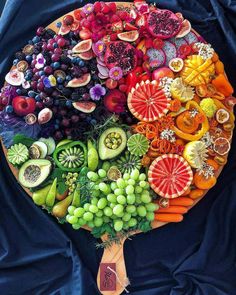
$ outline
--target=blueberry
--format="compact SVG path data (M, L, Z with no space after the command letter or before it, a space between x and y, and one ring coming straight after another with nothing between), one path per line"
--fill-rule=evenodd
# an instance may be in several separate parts
M93 125L96 125L97 121L94 119L93 119L89 122Z
M18 95L21 95L22 92L21 89L17 89L16 92Z
M10 105L9 104L6 108L6 112L8 113L12 113L13 111L13 107Z
M26 61L31 62L32 60L32 56L28 55L26 57Z
M19 60L18 59L14 59L13 61L13 65L17 65L17 64Z
M35 36L34 38L33 36L32 42L35 44L39 42L40 40L39 36Z
M77 58L75 57L73 57L71 61L72 61L73 65L74 64L77 62Z
M27 81L31 80L31 78L27 73L24 78L25 78L26 82Z
M79 66L83 67L85 64L83 60L80 60L78 64L79 64Z
M39 94L38 93L35 97L36 102L37 101L41 101L41 98Z
M66 106L69 107L73 106L72 105L72 102L69 100L66 101Z
M54 127L55 129L59 129L59 125L57 124L55 124Z
M93 75L92 78L93 81L99 81L99 77L97 75Z
M73 78L69 75L66 76L66 81L69 81Z
M40 72L39 70L39 75L42 76L46 73L42 70Z
M28 96L31 97L35 97L36 95L37 94L33 91L31 89L28 93Z
M58 89L61 90L63 89L63 85L58 85Z
M54 62L53 64L53 68L56 69L60 68L60 63L58 62Z
M64 79L62 77L58 77L57 80L58 83L61 84L63 83Z
M53 43L53 47L56 48L58 47L58 44L57 43Z
M71 45L75 46L77 43L75 40L72 40L71 43Z
M30 41L29 39L28 44L33 45L33 41L31 39Z
M61 22L57 22L56 25L59 29L62 25L62 23Z

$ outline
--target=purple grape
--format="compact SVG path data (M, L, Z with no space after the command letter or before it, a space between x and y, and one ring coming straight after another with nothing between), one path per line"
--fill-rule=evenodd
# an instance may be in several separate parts
M45 74L49 75L52 74L53 70L52 67L48 66L47 65L44 69Z
M70 124L70 120L69 119L65 119L65 118L61 121L61 125L65 127L68 127Z

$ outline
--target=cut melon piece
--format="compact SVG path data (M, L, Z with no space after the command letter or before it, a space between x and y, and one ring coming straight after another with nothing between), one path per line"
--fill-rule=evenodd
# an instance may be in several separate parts
M146 82L142 81L141 83L137 83L135 87L131 89L131 91L128 96L128 107L130 111L135 117L141 121L151 122L156 120L166 114L168 110L170 98L166 96L164 91L158 87L158 83L155 80L151 82L148 79Z
M148 175L148 180L152 189L160 196L166 198L175 198L181 196L190 186L192 182L193 178L193 173L191 168L187 161L182 157L176 154L166 154L159 157L154 160L149 168Z

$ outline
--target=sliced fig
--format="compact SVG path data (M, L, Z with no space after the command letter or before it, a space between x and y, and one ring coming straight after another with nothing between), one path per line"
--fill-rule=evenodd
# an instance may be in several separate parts
M92 46L92 40L90 39L81 41L76 45L72 48L72 52L75 53L82 53L86 52L90 50Z
M7 83L13 86L19 86L23 83L24 79L24 75L23 72L18 71L17 69L15 69L11 70L6 76L5 79Z
M74 88L86 86L90 81L91 79L91 75L88 73L84 74L82 77L78 78L75 78L68 82L67 86L65 87L69 87Z
M139 32L136 30L131 30L133 31L124 32L120 33L117 35L119 39L125 41L129 42L133 42L137 40L139 36Z
M96 103L92 102L82 101L78 101L80 102L74 102L73 105L74 108L84 113L90 113L94 111L96 107Z
M178 34L177 33L176 38L181 38L187 35L191 30L191 24L186 18L182 23L182 27Z
M89 51L78 54L79 57L84 60L91 60L94 56L93 51L90 49Z
M70 30L70 26L67 26L62 24L62 25L59 30L58 34L61 35L65 35L69 33L71 29Z
M48 108L45 108L41 110L38 115L38 123L41 124L45 124L50 121L53 115L52 111Z

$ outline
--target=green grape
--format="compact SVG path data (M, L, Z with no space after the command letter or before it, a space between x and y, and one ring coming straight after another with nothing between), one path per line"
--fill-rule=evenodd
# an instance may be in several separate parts
M78 222L78 218L75 216L71 216L68 218L68 222L71 224L74 224Z
M73 215L76 208L75 206L69 206L68 209L68 213L71 215Z
M98 198L94 197L91 199L91 204L93 205L97 205L98 201Z
M119 178L116 183L117 183L118 188L121 189L125 188L126 186L125 180L123 178Z
M117 216L113 214L112 215L110 218L113 220L117 219Z
M67 214L66 217L66 221L68 222L70 221L68 221L71 215Z
M128 173L124 173L123 175L123 179L126 180L127 180L131 177L130 176Z
M100 209L104 209L107 205L107 199L106 198L102 198L100 199L99 199L97 203L97 207Z
M112 182L110 186L113 191L116 189L117 189L117 184L114 182Z
M85 211L89 211L90 203L85 203L83 207Z
M117 213L117 217L122 218L124 215L124 211L120 212L118 215Z
M123 221L118 219L119 220L115 220L114 223L114 227L115 231L119 232L120 231L122 230L123 226Z
M72 224L72 228L76 230L80 229L81 225L78 223L74 224Z
M98 217L102 217L103 215L103 211L102 210L98 210L98 211L95 215Z
M105 207L103 211L106 216L109 217L113 214L112 208L109 207Z
M144 187L145 190L146 188L146 190L150 188L150 185L147 181Z
M139 193L138 194L142 193L143 189L139 186L136 186L135 189L135 193Z
M155 214L152 212L147 212L146 217L147 220L149 221L153 221L155 217Z
M80 207L78 209L77 207L74 211L74 216L78 217L82 217L85 211L84 208Z
M118 196L117 197L117 202L122 205L126 204L126 199L124 195L120 195Z
M139 184L140 187L143 188L146 186L146 181L140 181Z
M106 174L106 170L102 169L100 169L98 170L98 174L101 178L105 178L107 173Z
M129 226L128 223L124 223L123 225L123 229L126 230L128 230Z
M83 215L83 219L88 222L88 221L92 221L93 219L93 214L90 212L85 212Z
M103 219L104 223L109 223L110 222L110 218L107 216L103 216Z
M104 161L102 165L102 169L106 171L106 172L110 169L111 165L109 161Z
M80 224L82 226L86 224L86 222L83 218L79 218L78 220L78 224Z
M158 205L154 203L148 203L150 204L145 204L145 206L148 212L153 212L158 209Z
M145 217L147 213L145 206L141 205L140 204L137 208L137 212L140 217Z
M106 183L102 182L100 183L99 184L99 188L101 191L105 193L108 189L108 187Z
M128 194L127 197L127 204L132 204L130 205L134 204L136 199L135 194Z
M88 176L89 180L93 181L97 181L99 178L98 174L94 172L90 171L87 173L87 178Z
M95 214L96 213L98 212L98 209L96 205L90 205L89 210L90 212Z
M124 190L119 188L118 188L116 189L115 189L114 193L116 196L121 195L125 194L124 193Z
M133 205L127 205L126 208L126 212L131 213L131 214L135 212L136 211L136 207Z
M119 214L123 213L124 207L120 204L119 204L115 205L115 207L113 208L113 212L115 215L119 215Z
M146 179L146 174L144 173L142 173L140 174L138 179L141 181L147 180Z
M98 227L102 226L103 222L103 218L99 217L95 217L94 220L94 224L97 228Z
M138 169L134 169L134 171L133 169L130 175L131 179L136 180L138 180L139 176L139 170Z
M114 194L108 194L107 196L107 200L112 203L116 203L117 201L116 195Z
M113 209L116 205L116 203L110 203L109 207L110 205L110 209L111 207Z
M88 221L87 224L90 228L93 228L94 226L94 222L92 221Z
M134 186L135 184L135 180L133 179L129 179L128 182L128 184Z
M100 195L100 191L98 190L93 189L91 193L91 196L96 198L97 197L101 196Z
M137 220L135 218L131 218L128 222L129 227L133 227L137 225Z
M141 196L140 195L136 195L136 201L135 199L136 204L141 204L142 203L141 198Z
M128 185L125 190L126 192L126 194L133 194L134 192L134 187L132 185Z
M146 204L150 203L152 199L151 199L150 195L144 194L142 194L141 197L141 201Z
M124 214L122 218L123 221L128 222L130 220L131 216L131 214L127 212L125 213Z
M97 184L95 185L94 185L93 189L97 191L98 191L99 195L100 193L99 185Z
M132 216L135 217L138 215L137 211L136 211L132 213Z

